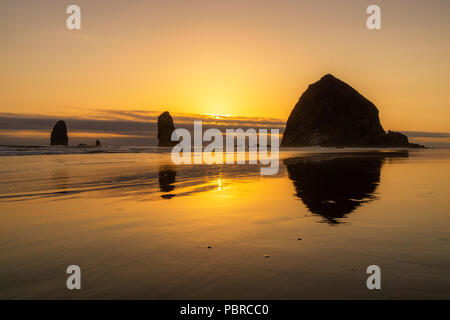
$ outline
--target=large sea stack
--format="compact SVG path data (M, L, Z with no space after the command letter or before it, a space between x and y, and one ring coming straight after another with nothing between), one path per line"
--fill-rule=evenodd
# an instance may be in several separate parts
M52 131L50 145L62 145L67 146L68 144L68 140L67 129L66 125L64 121L60 120L55 125Z
M158 125L157 123L158 131L158 146L163 147L171 147L177 144L177 142L175 141L171 141L171 137L173 132L175 128L172 117L171 117L170 113L166 111L166 112L162 113L158 118Z
M418 145L410 144L406 136L397 132L386 133L380 122L377 107L371 102L346 83L328 74L315 83L310 85L300 98L290 115L284 133L281 146L288 147L308 146L341 147L418 147Z

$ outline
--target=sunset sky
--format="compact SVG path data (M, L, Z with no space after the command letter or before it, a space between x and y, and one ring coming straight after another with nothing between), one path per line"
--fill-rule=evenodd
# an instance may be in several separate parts
M212 114L280 119L285 121L302 92L327 72L350 84L379 108L382 125L386 129L415 131L450 132L450 65L448 56L450 51L450 0L415 1L303 0L135 0L131 1L99 0L1 0L0 5L0 36L2 47L0 54L0 113L7 114L67 117L93 117L102 110L157 111L168 110L175 113ZM366 27L366 7L371 4L379 4L382 11L382 30L369 31ZM82 12L82 30L66 29L66 7L71 4L80 5Z

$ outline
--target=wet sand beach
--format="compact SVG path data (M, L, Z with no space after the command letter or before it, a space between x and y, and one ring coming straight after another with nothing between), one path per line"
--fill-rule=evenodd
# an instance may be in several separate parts
M280 169L277 175L263 177L257 165L172 165L169 153L144 150L81 154L55 154L13 155L0 157L0 299L100 299L113 298L136 299L272 299L349 298L380 299L450 298L450 191L448 185L450 174L450 150L289 149L280 152ZM74 263L82 269L82 291L69 291L66 287L66 268ZM373 264L381 266L383 290L371 291L366 288L366 268Z

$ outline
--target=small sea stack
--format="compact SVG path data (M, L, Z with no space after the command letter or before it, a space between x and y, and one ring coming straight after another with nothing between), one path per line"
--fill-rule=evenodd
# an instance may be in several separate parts
M68 146L68 141L67 128L65 123L62 119L55 124L51 134L51 138L50 145L59 145Z
M171 137L174 130L175 132L175 127L173 122L173 118L171 117L170 113L166 111L161 114L158 118L157 129L158 127L158 146L161 147L171 147L177 144L177 142L175 141L171 141Z
M99 142L101 141L97 139L95 145L96 147L100 147L103 145Z

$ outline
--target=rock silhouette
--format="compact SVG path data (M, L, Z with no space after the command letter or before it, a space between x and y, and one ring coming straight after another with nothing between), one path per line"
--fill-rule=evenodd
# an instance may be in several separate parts
M382 166L386 158L403 158L409 156L408 151L398 151L396 152L378 152L346 154L335 154L319 155L306 158L293 158L284 160L288 174L294 185L297 197L301 199L306 206L308 210L323 217L325 222L332 224L340 224L343 218L362 205L375 199L374 194L380 182L380 175Z
M385 132L380 122L378 109L375 105L346 83L328 74L315 83L310 85L300 98L290 115L282 139L281 146L287 147L304 146L319 146L330 147L334 146L361 147L419 147L419 145L410 144L406 136L397 132Z
M164 193L164 194L160 196L165 199L169 199L173 198L176 194L169 194L175 189L176 175L176 171L175 171L171 169L160 169L158 179L159 181L160 191Z
M171 141L171 136L175 128L172 117L171 117L170 113L166 111L159 116L157 125L158 129L158 146L163 147L170 147L175 145L178 143L175 141Z
M55 125L52 131L50 145L62 145L67 146L68 144L68 140L67 129L66 125L64 121L60 120Z
M95 146L97 147L101 147L102 146L99 140L96 140Z

